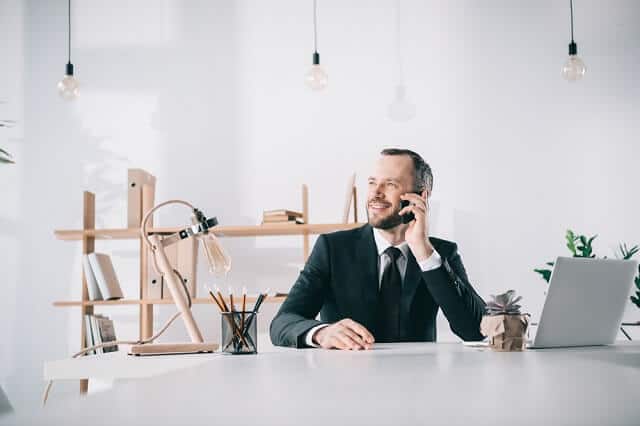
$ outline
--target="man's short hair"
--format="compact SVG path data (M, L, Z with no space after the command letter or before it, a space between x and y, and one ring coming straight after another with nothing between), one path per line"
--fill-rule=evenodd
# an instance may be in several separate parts
M431 193L433 186L433 175L430 167L418 153L407 149L391 148L383 149L380 154L393 156L402 155L407 155L412 159L414 167L414 191L418 192L422 192L426 189Z

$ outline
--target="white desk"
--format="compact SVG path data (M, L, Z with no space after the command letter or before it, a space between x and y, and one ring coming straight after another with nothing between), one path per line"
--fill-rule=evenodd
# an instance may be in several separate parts
M361 425L533 425L640 425L640 344L628 343L610 347L534 350L517 353L501 353L454 344L416 344L380 344L372 351L354 352L291 349L245 356L208 355L205 361L182 370L160 376L118 383L112 390L92 395L74 403L54 404L34 415L0 419L0 424L57 425L203 425L340 425L349 423Z

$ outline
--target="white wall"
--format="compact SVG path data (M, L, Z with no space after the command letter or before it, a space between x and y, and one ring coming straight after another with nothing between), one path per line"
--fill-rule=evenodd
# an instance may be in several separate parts
M0 168L0 244L5 296L0 300L0 383L19 410L35 406L40 396L42 360L66 357L78 347L79 311L51 307L52 300L79 298L80 244L55 241L52 229L80 227L83 189L97 192L98 227L122 227L126 220L125 177L128 166L148 169L158 177L157 200L183 197L219 218L222 224L254 224L264 208L300 207L300 184L310 184L312 222L339 220L347 175L356 170L361 195L370 165L381 147L403 146L418 150L435 169L432 234L458 241L474 285L484 297L513 287L524 296L525 309L538 316L546 286L531 270L565 252L563 236L567 228L598 236L597 252L607 256L619 241L639 243L637 179L640 90L636 77L640 59L640 3L630 0L576 2L576 40L588 68L585 80L571 85L560 78L559 70L567 55L568 11L564 1L401 1L401 49L409 97L417 106L417 118L407 123L392 122L386 115L397 73L393 20L394 0L319 1L319 50L331 84L325 93L313 93L302 85L312 54L311 1L74 1L72 58L83 93L75 103L63 102L54 90L66 64L66 1L2 1L0 8L2 70L0 118L18 118L20 126L0 130L0 144L16 154L18 165ZM235 265L230 284L286 291L296 278L296 269L287 264L301 261L301 238L224 239ZM135 294L137 246L133 242L98 242L97 249L113 253L127 294ZM135 308L110 308L120 337L133 337L137 329ZM198 306L197 312L206 335L213 339L219 326L211 306ZM174 225L187 219L177 210L160 215L159 224ZM54 396L76 391L76 384L55 384ZM626 320L640 320L640 311L629 304ZM260 327L266 330L274 305L265 310ZM181 339L186 334L176 325L170 337ZM452 339L443 321L440 333L443 340ZM164 307L159 322L172 311ZM201 267L201 279L211 282Z

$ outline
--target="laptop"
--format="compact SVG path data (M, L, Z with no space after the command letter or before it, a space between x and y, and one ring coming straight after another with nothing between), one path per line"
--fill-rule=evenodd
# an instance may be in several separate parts
M553 270L538 327L533 343L529 348L543 348L606 345L614 344L629 297L634 277L638 267L637 260L623 260L558 257Z

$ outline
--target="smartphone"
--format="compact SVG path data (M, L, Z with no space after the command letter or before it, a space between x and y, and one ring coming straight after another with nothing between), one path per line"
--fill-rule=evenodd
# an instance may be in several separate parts
M402 215L402 223L405 224L409 223L415 219L415 215L411 212L409 212ZM408 200L401 200L401 209L410 205L410 201ZM416 194L420 195L421 194L416 192Z

